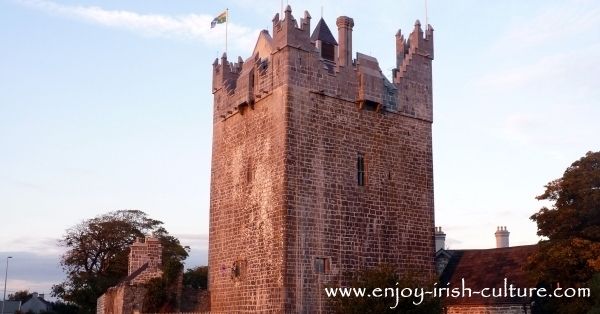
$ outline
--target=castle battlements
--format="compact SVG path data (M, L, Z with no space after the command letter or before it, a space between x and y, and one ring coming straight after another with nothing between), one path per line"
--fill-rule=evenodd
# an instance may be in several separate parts
M359 52L353 59L352 42L352 31L355 24L352 18L342 16L337 19L338 35L336 40L323 19L318 22L312 34L310 33L311 17L306 10L299 23L292 14L291 6L287 7L281 20L278 12L274 17L272 35L266 29L260 33L254 49L250 57L244 61L240 56L235 63L229 61L226 54L213 62L213 84L212 91L215 96L215 120L226 119L235 114L243 114L246 108L252 109L255 103L270 96L273 90L285 83L290 88L296 87L309 89L312 93L342 99L354 104L359 109L371 110L382 113L397 113L432 122L431 61L433 59L433 28L428 24L424 33L419 20L415 22L414 28L407 38L399 31L396 35L396 66L393 70L391 83L383 74L376 58Z

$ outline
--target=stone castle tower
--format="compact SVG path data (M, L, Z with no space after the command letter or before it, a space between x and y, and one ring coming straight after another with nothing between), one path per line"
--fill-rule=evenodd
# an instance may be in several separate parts
M407 39L399 31L396 35L396 63L392 83L383 75L376 59L358 52L353 60L352 47L353 19L342 16L337 19L338 35L336 40L324 20L320 20L311 35L311 18L307 11L298 22L288 5L282 19L277 13L273 20L272 36L265 30L261 32L251 57L231 63L225 55L213 63L213 81L214 107L210 213L209 280L212 312L298 312L311 313L327 310L327 301L322 287L345 285L344 273L372 267L384 263L396 265L400 274L434 275L434 214L432 150L432 91L433 29L428 25L424 33L418 20Z

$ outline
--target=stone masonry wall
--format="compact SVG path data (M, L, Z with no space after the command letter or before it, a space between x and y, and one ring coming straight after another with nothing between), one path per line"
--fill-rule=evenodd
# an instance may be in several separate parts
M211 177L211 202L209 258L209 282L211 302L211 310L217 313L266 311L271 312L281 312L283 308L284 222L283 213L284 141L286 132L284 122L284 107L280 105L283 91L280 87L254 104L254 109L246 108L243 114L235 114L223 121L215 122L213 130L213 155Z
M383 263L396 265L399 273L427 277L434 276L434 235L433 198L431 71L432 30L428 31L429 40L416 37L423 35L419 24L402 47L399 67L394 73L394 88L402 91L384 95L376 94L389 91L375 58L359 55L360 67L350 62L344 66L323 61L310 39L310 15L306 12L298 24L288 6L282 21L277 14L273 21L273 38L263 31L256 47L263 47L247 60L229 64L226 56L213 64L213 82L214 104L209 259L209 286L212 312L286 312L305 313L326 312L328 308L322 286L344 285L343 273L373 267ZM364 158L366 185L357 185L357 159ZM401 105L390 112L377 101L390 98Z
M133 285L124 284L109 288L97 301L97 314L132 314L141 312L145 294L147 289L140 285Z
M128 262L128 275L131 275L147 263L148 264L147 268L135 277L131 279L131 283L135 284L139 283L142 284L153 278L160 277L162 274L161 265L162 267L162 247L159 239L152 237L147 237L144 239L138 239L130 246L130 250Z
M397 265L399 273L426 276L433 275L433 180L431 123L399 114L360 110L347 94L342 95L318 93L320 84L326 85L331 81L350 88L357 88L354 71L346 69L332 75L320 70L316 59L306 52L290 47L287 52L294 67L289 68L290 84L287 105L288 136L286 201L287 208L286 251L286 310L292 312L319 312L327 309L323 287L344 285L342 273L373 267L384 263ZM363 187L357 184L357 159L360 155L365 159L366 183ZM330 269L323 274L317 272L314 265L317 258L326 259ZM295 60L306 60L302 66ZM312 67L314 71L303 71Z

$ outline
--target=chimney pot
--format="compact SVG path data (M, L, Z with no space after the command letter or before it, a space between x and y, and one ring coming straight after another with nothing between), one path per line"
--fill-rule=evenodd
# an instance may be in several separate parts
M440 250L441 249L445 249L445 242L446 234L442 231L442 227L435 227L435 250L436 252Z
M498 248L502 248L509 247L509 233L506 226L498 226L495 234L496 240L496 247Z
M345 16L341 16L337 18L336 23L338 27L338 66L347 66L352 64L352 31L354 24L354 22L352 18Z

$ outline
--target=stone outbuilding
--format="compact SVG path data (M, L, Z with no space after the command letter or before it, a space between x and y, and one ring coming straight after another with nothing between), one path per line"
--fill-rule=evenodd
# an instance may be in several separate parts
M139 238L130 246L130 250L128 264L128 276L115 286L110 288L101 296L97 299L97 314L131 314L141 312L146 290L144 286L150 279L162 276L162 247L158 238L151 237Z

